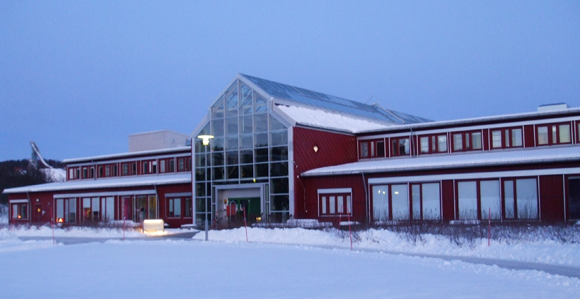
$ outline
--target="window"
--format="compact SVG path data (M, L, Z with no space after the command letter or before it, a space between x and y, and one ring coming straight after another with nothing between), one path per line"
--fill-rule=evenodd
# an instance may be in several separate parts
M147 174L149 171L149 163L147 162L143 162L142 172L143 174Z
M523 143L522 134L522 128L510 128L504 129L492 130L491 134L492 136L492 146L491 144L492 149L505 148L518 147L522 147Z
M421 184L412 184L411 188L412 220L441 220L440 203L440 192L439 183L423 183Z
M564 144L571 143L571 134L570 123L564 124L555 124L536 126L537 141L537 145L543 145Z
M419 138L420 148L420 153L423 154L439 153L443 153L447 152L447 135L434 135L430 136L423 136Z
M352 202L351 197L351 193L324 193L319 195L319 200L320 216L345 216L352 215L352 208L351 206Z
M126 175L130 174L128 172L128 164L124 163L123 165L122 163L122 175Z
M82 172L83 170L83 174L82 178L85 179L88 177L88 169L85 167L83 167Z
M501 205L498 180L483 180L481 181L463 181L457 183L457 193L459 214L457 218L464 220L488 219L491 212L491 219L501 219Z
M71 198L69 199L56 199L56 221L64 223L76 223L76 198Z
M173 218L181 218L181 198L170 198L168 201L168 217Z
M533 178L527 178L525 179L513 179L504 180L504 200L505 218L510 219L538 219L537 179Z
M103 166L98 166L98 177L104 177L104 170Z
M384 140L374 140L372 141L361 141L360 144L360 158L368 158L381 157L385 157L385 144Z
M11 204L12 208L12 219L19 220L23 220L28 219L28 203L13 203Z
M114 197L102 197L101 200L101 209L102 211L100 220L106 222L112 221L115 220L115 212L114 201Z
M110 168L110 166L108 165L106 166L105 167L105 176L108 177L111 175Z
M160 160L160 173L164 173L166 172L165 165L165 160Z
M453 152L461 151L482 150L482 140L481 136L482 136L481 132L477 131L473 132L469 132L453 133Z
M409 138L392 138L391 141L391 146L392 144L391 151L391 155L394 156L398 156L409 155L410 153L410 142Z

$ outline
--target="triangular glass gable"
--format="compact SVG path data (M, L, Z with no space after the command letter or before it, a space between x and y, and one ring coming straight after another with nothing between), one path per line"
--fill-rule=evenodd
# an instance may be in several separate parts
M234 114L237 114L238 102L239 104L238 84L237 86L238 81L236 80L225 93L226 101L227 105L228 115L230 114L229 111L232 110L236 110Z
M243 114L251 114L252 110L252 89L250 88L246 85L241 82L240 83L240 87L242 99L242 105L241 103L240 113Z

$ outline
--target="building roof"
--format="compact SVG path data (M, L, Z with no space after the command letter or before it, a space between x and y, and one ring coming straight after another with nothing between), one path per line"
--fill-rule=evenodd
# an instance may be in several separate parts
M64 159L62 162L68 164L73 163L88 162L100 160L120 158L124 158L134 156L154 155L185 151L186 150L190 151L192 147L188 146L183 146L181 147L169 148L135 152L130 152L114 154L78 158Z
M153 186L157 185L180 184L191 183L191 172L185 173L176 173L160 175L151 175L97 179L96 180L90 179L53 183L35 185L13 188L5 189L3 193L7 194L14 193L39 192L56 191L67 191L89 189L112 188Z
M308 126L316 127L331 130L336 130L344 132L355 133L363 131L385 129L393 125L381 123L374 121L351 117L348 115L321 110L308 107L276 105L275 110L278 114L284 114L297 123Z
M443 127L460 126L475 125L483 123L499 122L518 121L547 117L560 117L571 116L580 114L580 108L568 108L566 109L552 111L528 112L490 116L470 118L452 120L436 121L401 125L397 126L391 126L385 129L372 129L360 133L387 133L392 131L428 129Z
M302 176L323 176L368 173L378 173L440 169L493 166L556 162L576 161L580 161L580 152L578 146L565 146L561 147L549 147L529 149L489 151L450 154L430 155L411 157L392 158L382 159L373 159L351 163L314 169L304 172Z
M343 114L347 114L366 119L374 120L380 122L394 124L409 124L414 123L429 122L430 120L421 117L415 116L381 107L376 104L370 105L306 89L255 77L243 74L239 74L242 78L248 80L275 99L284 100L284 103L292 102L301 106L305 105Z

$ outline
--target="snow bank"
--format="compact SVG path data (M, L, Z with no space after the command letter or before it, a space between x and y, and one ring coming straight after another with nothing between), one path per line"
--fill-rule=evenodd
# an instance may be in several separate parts
M487 239L479 239L475 242L475 246L459 246L452 243L446 238L429 234L422 236L424 241L415 243L403 239L392 231L371 229L366 231L358 232L353 237L353 248L406 253L478 257L485 258L533 262L580 267L580 244L563 244L552 241L544 241L514 244L509 245L492 241L491 246L487 246ZM350 248L350 240L348 232L333 230L308 230L300 228L286 229L280 229L248 228L248 238L250 242L288 244L293 244ZM246 242L246 237L244 228L209 232L209 239L213 241L236 242ZM195 235L194 239L202 240L206 236L202 233Z
M54 235L57 237L77 237L100 238L123 238L123 229L107 228L74 227L69 228L54 228ZM12 235L16 237L52 237L53 231L50 227L46 226L37 227L31 226L32 227L22 226L16 226L14 227L5 227L0 230L0 239L5 236ZM143 237L145 234L132 230L125 230L125 237L130 238Z

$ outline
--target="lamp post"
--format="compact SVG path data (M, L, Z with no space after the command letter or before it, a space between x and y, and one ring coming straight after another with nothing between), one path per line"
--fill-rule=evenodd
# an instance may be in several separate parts
M203 140L202 141L205 148L205 171L207 171L208 161L207 163L208 155L208 151L207 151L210 139L214 138L214 136L212 135L199 135L198 138ZM205 221L205 241L208 241L208 218L207 207L207 203L206 201L205 208L206 206Z

